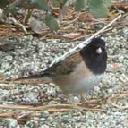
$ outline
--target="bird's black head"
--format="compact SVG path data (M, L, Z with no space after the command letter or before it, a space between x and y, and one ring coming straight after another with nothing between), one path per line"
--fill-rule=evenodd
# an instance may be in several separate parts
M99 37L92 39L92 41L83 48L80 52L80 53L84 60L86 64L87 68L88 68L95 74L101 74L105 71L107 62L107 54L105 46L105 44L104 40L103 40Z

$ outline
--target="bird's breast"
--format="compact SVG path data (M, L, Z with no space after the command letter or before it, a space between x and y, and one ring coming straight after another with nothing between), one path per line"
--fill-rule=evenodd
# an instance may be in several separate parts
M98 83L100 76L95 76L86 66L85 62L83 61L77 65L74 71L67 75L61 75L54 78L53 77L53 81L56 85L60 86L60 87L64 93L74 93L87 92L91 89L92 89L94 85Z

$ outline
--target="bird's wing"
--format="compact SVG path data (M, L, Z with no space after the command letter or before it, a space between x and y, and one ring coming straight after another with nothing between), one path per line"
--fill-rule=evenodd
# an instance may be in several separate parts
M42 76L55 77L53 76L60 75L66 75L72 72L73 72L73 70L77 65L78 64L82 61L82 58L79 52L75 53L66 58L66 59L55 64L50 68L49 68L44 71L43 70Z

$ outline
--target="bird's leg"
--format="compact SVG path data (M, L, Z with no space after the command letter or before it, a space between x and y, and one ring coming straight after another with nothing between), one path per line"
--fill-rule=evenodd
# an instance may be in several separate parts
M87 101L85 97L85 93L81 92L80 95L81 99L81 103L86 103L86 101Z

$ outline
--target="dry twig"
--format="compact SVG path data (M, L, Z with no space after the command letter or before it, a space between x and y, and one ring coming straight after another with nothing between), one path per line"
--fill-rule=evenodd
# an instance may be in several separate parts
M1 109L7 109L18 110L33 111L44 111L46 110L50 112L61 112L68 111L76 109L80 110L93 111L105 111L100 108L95 107L93 108L88 107L81 105L83 104L76 105L78 104L55 104L40 106L26 105L19 105L7 104L3 105L5 104L2 105L1 103L0 108Z
M118 94L113 94L112 96L107 99L107 103L121 110L128 109L128 104L127 102L125 106L118 105L117 103L116 103L119 98L122 98L128 96L128 91L123 92Z

